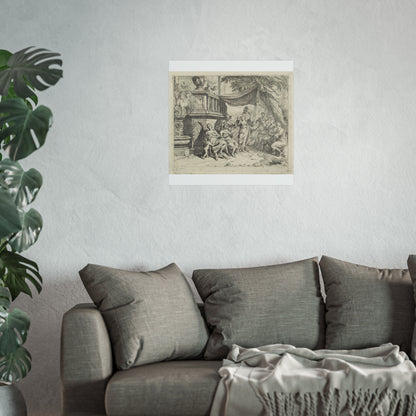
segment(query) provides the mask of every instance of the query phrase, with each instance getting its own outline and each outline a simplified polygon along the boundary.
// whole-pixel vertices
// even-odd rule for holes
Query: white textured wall
[[[44,186],[35,205],[43,214],[45,226],[39,241],[27,254],[39,263],[45,280],[44,292],[32,300],[23,298],[17,303],[31,314],[32,324],[28,345],[33,355],[33,371],[20,385],[27,399],[31,416],[57,415],[59,410],[59,338],[62,313],[76,303],[89,300],[76,272],[88,262],[130,269],[153,269],[175,260],[189,277],[193,268],[271,264],[325,254],[354,262],[383,267],[405,267],[407,255],[416,251],[416,115],[416,50],[414,46],[416,9],[414,1],[310,0],[299,1],[233,0],[116,1],[102,0],[0,0],[0,48],[16,51],[31,44],[63,53],[65,78],[55,87],[40,95],[40,101],[52,108],[56,119],[44,148],[25,161],[25,167],[36,167],[44,174]],[[168,187],[168,165],[168,61],[175,59],[271,59],[294,60],[295,161],[295,185],[290,187]]]

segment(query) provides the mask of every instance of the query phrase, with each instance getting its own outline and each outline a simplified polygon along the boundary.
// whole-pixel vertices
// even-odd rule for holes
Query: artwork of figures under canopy
[[[170,72],[170,174],[293,174],[293,72]]]

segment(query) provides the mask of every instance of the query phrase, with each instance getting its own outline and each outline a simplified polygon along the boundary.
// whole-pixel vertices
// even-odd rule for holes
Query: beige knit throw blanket
[[[221,378],[211,407],[211,416],[416,416],[416,367],[398,347],[391,344],[385,344],[377,347],[358,350],[312,350],[279,344],[247,349],[234,345],[219,371]]]

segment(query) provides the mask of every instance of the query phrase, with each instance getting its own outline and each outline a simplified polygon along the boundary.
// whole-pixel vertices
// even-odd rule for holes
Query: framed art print
[[[192,184],[196,185],[257,184],[293,184],[293,61],[169,61],[169,183],[173,185]]]

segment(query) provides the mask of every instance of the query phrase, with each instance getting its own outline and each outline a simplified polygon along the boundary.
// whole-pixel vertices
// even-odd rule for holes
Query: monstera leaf
[[[0,161],[0,187],[6,189],[9,193],[17,206],[20,208],[24,207],[34,201],[39,190],[42,185],[42,176],[37,170],[32,168],[25,172],[19,163],[8,159]]]
[[[33,208],[26,212],[22,210],[19,211],[20,218],[22,229],[15,234],[9,241],[10,245],[14,251],[21,252],[27,249],[36,242],[42,229],[43,221],[41,216],[38,211]]]
[[[30,320],[28,315],[20,309],[15,308],[10,312],[6,313],[2,319],[3,321],[0,327],[0,355],[7,355],[16,351],[19,347],[25,343],[30,325]]]
[[[27,212],[18,208],[26,206],[34,200],[39,190],[42,183],[42,177],[37,170],[31,169],[25,172],[18,162],[14,162],[9,159],[0,161],[0,238],[9,238],[9,245],[16,251],[20,252],[25,250],[37,241],[43,225],[42,217],[36,210],[31,209]]]
[[[28,85],[28,83],[36,89],[40,91],[44,90],[57,83],[62,76],[62,70],[50,66],[62,66],[62,60],[57,58],[60,54],[51,52],[45,49],[31,49],[34,47],[29,47],[15,53],[8,58],[6,65],[7,67],[0,72],[0,95],[4,96],[8,94],[9,89],[12,82],[17,96],[24,98],[30,97],[34,92]]]
[[[19,231],[22,229],[21,220],[21,216],[18,209],[9,193],[5,189],[0,189],[0,239],[6,238]]]
[[[13,300],[22,292],[27,294],[32,297],[32,292],[26,280],[30,282],[36,289],[39,294],[42,289],[41,282],[42,284],[42,277],[40,276],[38,267],[36,263],[14,252],[4,249],[0,254],[0,275],[4,283],[9,289]]]
[[[29,109],[24,100],[20,98],[11,98],[0,102],[0,126],[6,123],[7,127],[0,131],[0,143],[11,137],[10,142],[5,146],[9,153],[9,157],[13,160],[19,160],[25,158],[44,144],[49,129],[52,123],[52,113],[48,107],[40,106],[33,110]]]
[[[2,319],[1,317],[7,312],[10,306],[10,297],[11,297],[9,289],[5,287],[1,286],[0,287],[0,320]]]
[[[7,382],[13,382],[25,377],[30,370],[31,366],[31,357],[28,351],[22,345],[26,342],[28,331],[30,327],[30,320],[28,315],[24,312],[16,308],[9,312],[11,294],[8,288],[0,286],[0,381]]]
[[[23,347],[19,347],[14,353],[9,354],[5,356],[0,356],[0,380],[4,382],[11,383],[15,382],[25,377],[31,368],[31,362],[32,358],[28,350]]]
[[[25,100],[27,104],[30,109],[34,109],[38,103],[38,97],[34,93],[29,97],[25,99]],[[3,101],[6,99],[14,98],[18,98],[17,94],[14,92],[13,84],[11,85],[10,86],[9,91],[7,95],[2,97],[1,101]],[[0,70],[1,72],[1,68]]]
[[[4,50],[0,49],[0,71],[7,68],[7,63],[9,59],[12,55],[12,53],[6,50]]]

